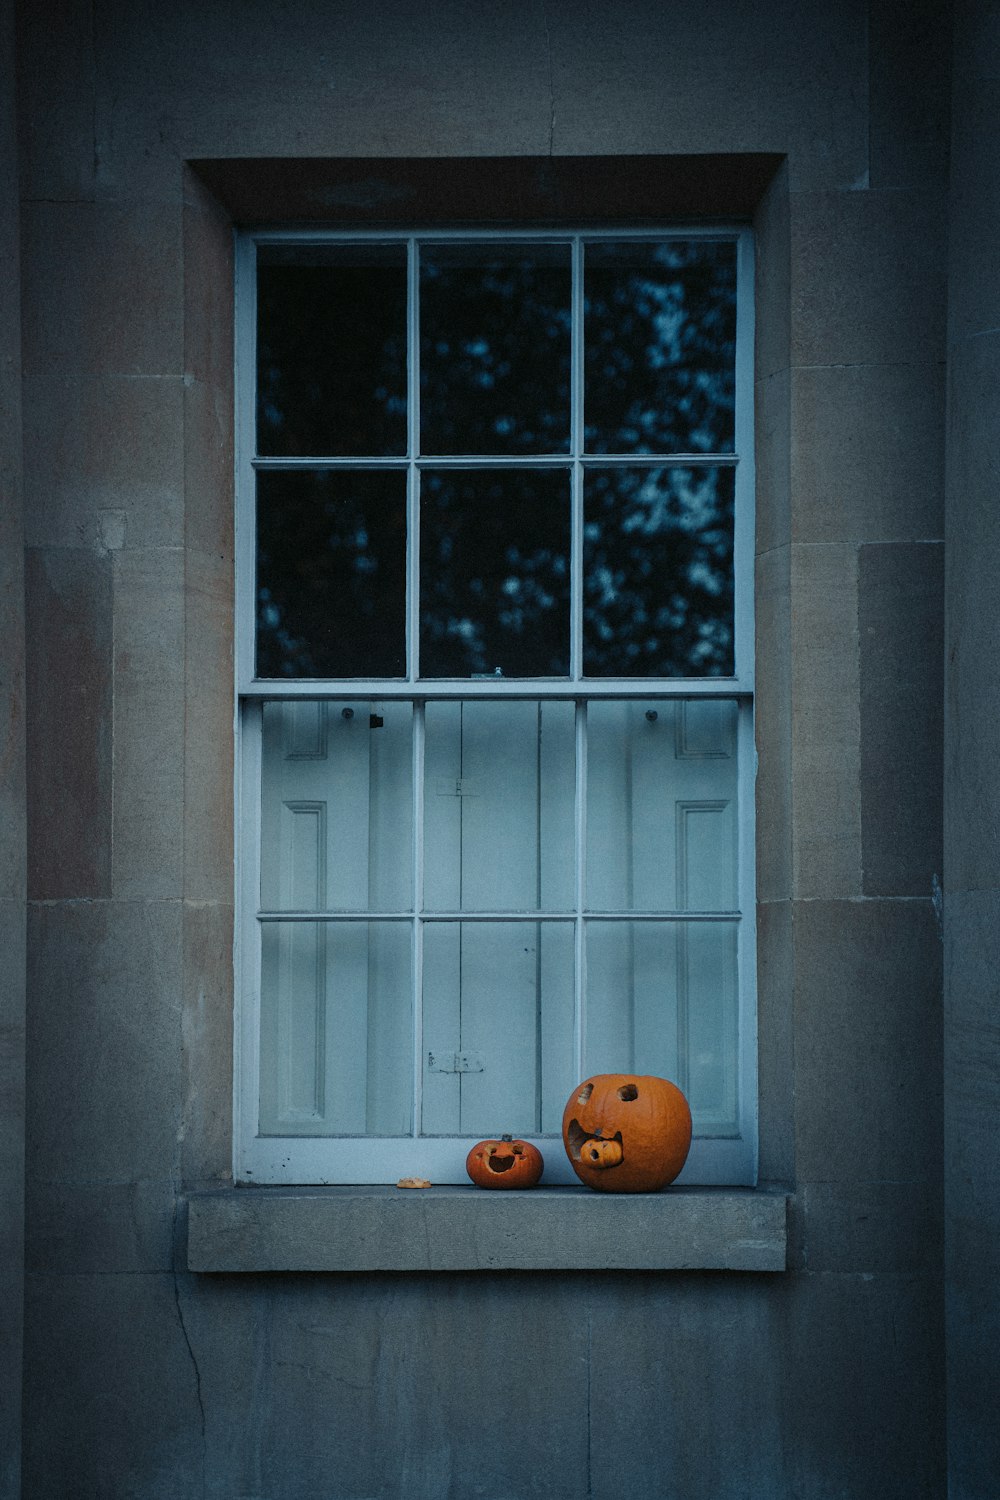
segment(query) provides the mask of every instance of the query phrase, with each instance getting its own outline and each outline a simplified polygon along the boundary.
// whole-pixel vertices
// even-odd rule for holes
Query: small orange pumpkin
[[[475,1186],[492,1189],[533,1188],[541,1178],[544,1166],[542,1153],[531,1143],[505,1135],[499,1140],[484,1140],[473,1146],[467,1156],[466,1169]]]
[[[563,1140],[572,1168],[583,1183],[596,1190],[615,1192],[647,1192],[660,1190],[679,1174],[687,1157],[692,1135],[691,1112],[682,1091],[669,1081],[653,1075],[595,1075],[573,1090],[563,1115]]]

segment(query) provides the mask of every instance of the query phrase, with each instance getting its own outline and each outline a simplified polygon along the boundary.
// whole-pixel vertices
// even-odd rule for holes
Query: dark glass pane
[[[736,289],[735,244],[673,240],[665,243],[605,243],[586,245],[584,263],[585,323],[585,446],[594,453],[732,452],[734,444]]]
[[[420,294],[421,336],[421,449],[427,455],[508,454],[566,452],[569,444],[570,378],[570,252],[567,246],[537,245],[425,245],[421,250]]]
[[[407,286],[405,245],[355,245],[345,246],[260,246],[258,255],[257,428],[259,454],[271,456],[402,455],[406,450],[406,320]]]
[[[257,507],[257,675],[263,678],[405,676],[405,579],[406,533],[405,474],[393,471],[331,472],[297,471],[259,473]]]
[[[734,473],[731,468],[602,469],[586,474],[584,500],[584,674],[595,677],[724,676],[733,674],[733,509]]]
[[[507,677],[568,675],[569,665],[570,488],[565,471],[507,470],[424,474],[422,479],[420,637],[422,677],[463,677],[475,673],[494,673],[497,668]]]

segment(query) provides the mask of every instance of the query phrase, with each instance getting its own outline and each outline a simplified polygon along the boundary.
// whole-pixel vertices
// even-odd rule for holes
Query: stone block
[[[520,1500],[588,1493],[588,1326],[578,1287],[541,1277],[510,1277],[289,1279],[278,1285],[272,1298],[264,1387],[253,1408],[260,1438],[252,1438],[262,1479],[255,1493],[291,1500],[315,1500],[315,1496],[516,1496]]]
[[[781,1288],[776,1282],[752,1283],[741,1277],[614,1278],[598,1274],[588,1280],[585,1295],[589,1326],[591,1495],[647,1495],[680,1500],[732,1500],[789,1493],[782,1484],[783,1449],[789,1440],[780,1420],[781,1357]]]
[[[30,6],[19,9],[17,87],[20,132],[20,182],[22,197],[31,200],[85,200],[93,197],[95,168],[93,51],[94,47],[93,6],[90,0],[62,0],[56,13],[50,6]]]
[[[865,894],[929,896],[942,871],[943,545],[925,544],[864,545],[859,552],[859,628],[861,672],[861,802],[863,883]]]
[[[234,419],[232,385],[226,388],[193,382],[186,386],[184,394],[184,533],[188,550],[231,562],[234,554],[233,449]]]
[[[756,551],[758,556],[779,547],[787,547],[792,537],[791,512],[791,467],[792,435],[790,395],[791,373],[786,369],[757,382],[755,387]]]
[[[0,1180],[8,1191],[0,1191],[0,1208],[6,1209],[8,1203],[19,1202],[23,1183],[23,1140],[24,1136],[26,915],[24,901],[0,898]],[[0,1215],[0,1248],[13,1235],[19,1242],[21,1230],[19,1211],[12,1216],[3,1211]]]
[[[233,787],[234,765],[233,734],[233,564],[227,556],[188,551],[185,560],[185,652],[184,867],[184,892],[187,898],[229,903],[233,895]]]
[[[996,262],[996,247],[1000,231],[1000,184],[996,170],[997,120],[1000,109],[1000,76],[981,79],[965,77],[956,85],[953,111],[950,192],[950,217],[955,228],[949,245],[948,343],[995,331],[1000,324],[1000,277]]]
[[[23,209],[24,371],[30,377],[107,376],[180,376],[183,371],[182,327],[183,321],[182,253],[180,215],[176,208],[158,205],[120,205],[76,203],[30,203]]]
[[[232,1177],[233,1021],[233,911],[231,905],[185,901],[183,910],[184,930],[184,964],[182,1030],[185,1087],[181,1144],[182,1177],[187,1184]]]
[[[233,381],[234,343],[233,224],[208,190],[189,172],[185,180],[185,200],[183,206],[184,296],[184,360],[187,377],[224,390],[232,390]]]
[[[24,900],[26,874],[25,656],[24,615],[25,600],[23,543],[20,522],[20,491],[0,452],[0,638],[4,643],[0,658],[0,792],[0,900]]]
[[[37,1500],[54,1500],[71,1495],[141,1496],[143,1500],[177,1500],[178,1496],[204,1494],[204,1414],[200,1397],[198,1364],[187,1338],[173,1278],[166,1274],[108,1275],[28,1276],[26,1290],[24,1490]]]
[[[183,6],[167,11],[146,1],[106,0],[99,12],[96,128],[101,193],[157,198],[184,192],[180,162],[201,157],[545,155],[550,149],[552,102],[544,16],[529,17],[515,0],[503,0],[487,10],[417,12],[404,0],[387,0],[379,13],[378,46],[353,17],[317,0],[302,0],[291,14],[257,7],[251,24],[234,25],[231,14],[215,6]]]
[[[944,1074],[946,1105],[945,1156],[949,1221],[949,1275],[968,1286],[995,1284],[1000,1240],[1000,1182],[996,1169],[1000,1131],[1000,1071],[997,1066],[997,1017],[1000,1012],[1000,889],[971,892],[948,890],[945,908],[945,1033]],[[986,1248],[984,1257],[975,1253]]]
[[[114,754],[112,891],[116,899],[180,897],[182,885],[184,802],[184,715],[183,554],[177,549],[122,550],[115,555]]]
[[[112,709],[112,583],[110,558],[77,549],[36,549],[26,556],[28,721],[27,726],[28,845],[28,891],[34,898],[101,897],[111,893]]]
[[[1000,1467],[1000,1428],[997,1423],[994,1395],[997,1389],[1000,1330],[996,1293],[995,1239],[975,1247],[982,1251],[982,1267],[990,1270],[971,1284],[957,1284],[950,1277],[946,1292],[948,1352],[949,1496],[957,1500],[977,1500],[992,1493]]]
[[[25,1031],[24,1012],[26,943],[24,902],[0,899],[0,1263],[4,1268],[6,1295],[0,1299],[0,1348],[13,1357],[19,1346],[21,1319],[21,1277],[23,1262],[23,1238],[25,1099]],[[8,1396],[7,1365],[1,1365],[0,1387],[5,1399],[0,1402],[2,1413]],[[3,1419],[0,1415],[0,1435],[6,1436]]]
[[[944,436],[944,364],[929,364],[861,365],[796,369],[792,382],[791,451],[791,483],[794,500],[793,540],[824,543],[939,539],[943,533]]]
[[[802,6],[793,12],[769,0],[750,9],[666,7],[634,1],[581,14],[573,9],[556,10],[550,17],[556,152],[787,152],[792,188],[846,188],[856,184],[867,169],[866,31],[863,13],[855,6]],[[802,90],[802,79],[809,79],[808,96]]]
[[[183,469],[184,391],[181,379],[136,379],[104,376],[85,378],[38,378],[24,382],[25,484],[25,540],[28,545],[108,549],[110,524],[117,518],[124,547],[180,546],[183,538]]]
[[[390,1187],[237,1190],[192,1195],[189,1206],[188,1268],[204,1272],[319,1271],[516,1271],[582,1269],[689,1269],[781,1271],[785,1264],[785,1195],[754,1191],[669,1189],[657,1194],[601,1194],[577,1187],[489,1193],[469,1187],[437,1187],[409,1192]]]
[[[871,181],[872,189],[917,188],[947,181],[949,160],[951,29],[951,10],[934,0],[883,0],[869,7],[869,93]]]
[[[783,1483],[763,1493],[844,1500],[868,1500],[875,1495],[893,1500],[946,1494],[943,1386],[944,1339],[940,1284],[935,1277],[860,1274],[795,1277],[787,1303],[782,1352],[782,1430],[785,1435]]]
[[[942,1276],[944,1240],[942,1188],[940,1181],[909,1182],[863,1181],[798,1183],[796,1195],[800,1210],[800,1240],[789,1260],[796,1268],[816,1273],[892,1272],[921,1273],[938,1279]]]
[[[792,844],[794,894],[800,898],[858,895],[861,890],[860,746],[859,677],[857,610],[857,555],[852,545],[795,546],[791,550],[792,802],[794,809]]]
[[[792,719],[790,609],[790,551],[786,546],[761,555],[756,562],[756,680],[755,727],[758,761],[756,784],[757,845],[757,894],[759,900],[786,899],[792,892]]]
[[[984,4],[973,1],[956,7],[953,32],[953,56],[954,86],[957,91],[966,86],[971,79],[1000,79],[1000,12],[988,1]]]
[[[791,358],[794,365],[932,363],[941,360],[944,352],[946,272],[946,201],[944,191],[924,186],[917,190],[887,192],[793,193],[791,197]]]
[[[797,1179],[809,1183],[890,1182],[930,1185],[940,1182],[942,1125],[941,1100],[941,946],[930,900],[866,900],[862,901],[803,901],[795,905],[795,1059]]]
[[[787,162],[776,174],[760,204],[754,220],[755,244],[755,375],[759,382],[788,369],[790,364],[791,234],[788,170]]]
[[[1000,452],[996,443],[995,394],[1000,385],[1000,337],[999,333],[963,342],[951,350],[950,369],[946,547],[945,732],[946,884],[948,891],[994,888],[1000,863],[1000,798],[997,794],[996,724],[1000,719],[1000,655],[996,648],[996,595],[1000,566],[1000,529],[997,525],[997,496],[1000,491]]]
[[[48,1181],[78,1179],[84,1162],[89,1181],[163,1180],[175,1174],[182,1093],[181,1060],[181,915],[179,902],[87,902],[36,905],[29,915],[27,1140],[29,1176]]]
[[[948,1397],[951,1438],[951,1477],[956,1495],[966,1500],[988,1493],[1000,1466],[1000,1433],[997,1428],[995,1393],[1000,1382],[1000,1305],[996,1293],[1000,1269],[1000,1181],[996,1167],[1000,1155],[1000,1078],[997,1017],[1000,1013],[1000,892],[995,873],[992,888],[974,891],[948,889],[945,904],[945,1094],[946,1286],[949,1342]]]
[[[758,902],[757,912],[758,1001],[757,1016],[758,1049],[759,1139],[759,1178],[762,1183],[794,1181],[795,1173],[795,1058],[793,1021],[794,957],[791,902],[775,900]]]
[[[52,1275],[130,1275],[172,1269],[175,1189],[171,1181],[139,1181],[110,1183],[36,1180],[29,1182],[26,1203],[25,1260],[27,1271]]]

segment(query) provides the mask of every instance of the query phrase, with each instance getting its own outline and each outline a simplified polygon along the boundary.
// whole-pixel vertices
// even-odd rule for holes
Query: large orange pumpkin
[[[503,1135],[500,1140],[484,1140],[473,1146],[467,1156],[466,1169],[474,1184],[478,1187],[504,1189],[530,1188],[536,1185],[542,1175],[544,1164],[541,1152],[532,1143]]]
[[[691,1112],[682,1091],[666,1079],[655,1076],[609,1074],[592,1076],[573,1091],[563,1115],[563,1141],[573,1169],[582,1182],[595,1190],[615,1192],[657,1192],[680,1173],[689,1152],[692,1130]]]

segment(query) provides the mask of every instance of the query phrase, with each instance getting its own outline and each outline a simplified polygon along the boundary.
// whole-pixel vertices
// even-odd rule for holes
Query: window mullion
[[[411,886],[414,906],[412,924],[413,1063],[413,1135],[418,1136],[421,1130],[423,1075],[423,929],[422,913],[424,908],[424,785],[425,705],[419,702],[414,704],[413,727],[413,774],[412,797],[413,814],[412,875]]]
[[[583,246],[578,235],[573,241],[571,295],[571,563],[570,571],[571,591],[570,674],[574,682],[582,678],[583,604],[583,408],[584,393],[583,384]]]
[[[420,495],[417,460],[419,445],[419,272],[417,241],[412,236],[408,242],[407,354],[407,452],[408,468],[407,491],[407,666],[409,681],[415,681],[419,674],[419,516]]]
[[[586,887],[586,833],[587,707],[585,700],[577,700],[575,717],[575,794],[574,817],[575,868],[574,891],[575,918],[574,925],[574,1070],[576,1078],[582,1078],[584,1070],[583,1062],[585,1049],[585,935],[583,917]]]

